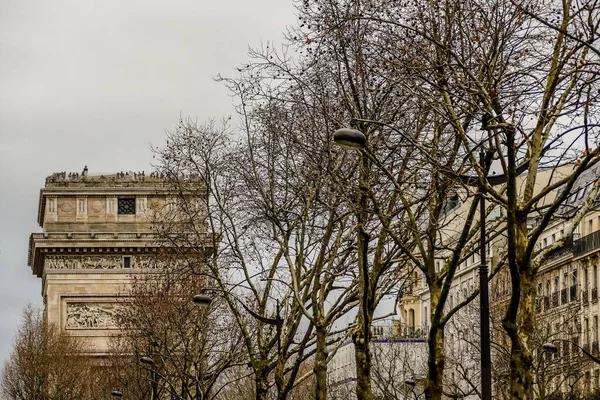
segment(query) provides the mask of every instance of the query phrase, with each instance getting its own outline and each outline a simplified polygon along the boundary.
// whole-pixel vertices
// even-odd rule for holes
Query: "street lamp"
[[[333,137],[335,143],[344,148],[347,149],[361,150],[361,149],[365,148],[367,139],[365,135],[361,132],[359,130],[347,128],[343,128],[334,132]]]
[[[147,356],[142,356],[139,360],[140,363],[150,366],[147,369],[150,371],[151,375],[151,400],[153,400],[157,399],[157,382],[156,373],[153,368],[155,364],[154,360],[151,357]]]
[[[234,299],[237,300],[248,313],[256,319],[266,324],[276,326],[277,332],[278,354],[280,354],[281,342],[281,331],[283,324],[283,319],[280,314],[279,300],[277,301],[276,312],[276,318],[269,318],[258,314],[252,310],[242,301],[230,292],[226,292]],[[208,307],[212,301],[212,297],[204,294],[198,294],[193,297],[193,302],[204,308]]]
[[[410,391],[415,399],[418,399],[418,397],[415,391],[416,384],[415,380],[411,379],[408,379],[404,382],[406,386],[410,388]]]
[[[575,342],[565,339],[554,339],[553,342],[561,342],[569,343],[576,347],[580,350],[590,359],[595,363],[600,364],[600,359],[589,352],[580,346]],[[547,342],[542,345],[543,350],[550,353],[557,354],[559,353],[559,349],[554,343],[550,342]]]
[[[485,180],[491,185],[504,184],[508,180],[505,175],[488,177],[486,172],[485,153],[481,149],[479,165],[484,174],[482,182],[477,176],[455,176],[465,184],[478,187],[480,202],[480,264],[479,268],[480,282],[480,323],[481,345],[481,391],[483,400],[491,400],[492,396],[491,362],[490,327],[488,276],[489,269],[486,262],[487,258],[485,220],[486,216],[485,203]],[[343,148],[366,151],[367,138],[363,133],[355,129],[343,128],[334,132],[333,137],[335,142]],[[517,175],[528,168],[528,162],[517,167]],[[360,171],[361,185],[364,178],[364,171]],[[366,269],[363,273],[367,278]],[[367,326],[364,331],[367,335]],[[365,292],[362,297],[367,297]]]
[[[123,393],[119,390],[113,390],[111,393],[111,397],[114,399],[119,399],[123,397]]]
[[[342,128],[334,132],[333,139],[336,144],[345,149],[359,150],[361,153],[361,165],[359,171],[359,190],[356,202],[358,209],[356,214],[357,222],[357,249],[359,276],[359,285],[358,289],[359,305],[359,312],[358,319],[359,325],[355,335],[353,335],[353,341],[356,348],[362,350],[366,357],[365,365],[370,365],[370,352],[369,348],[370,338],[370,324],[368,306],[372,297],[370,281],[368,258],[369,235],[366,228],[369,217],[367,208],[368,202],[366,191],[368,179],[366,174],[370,166],[369,161],[369,154],[366,150],[367,138],[365,134],[356,129]],[[356,384],[359,388],[363,385],[370,385],[369,376],[362,376]],[[360,333],[360,324],[362,318],[363,329]],[[363,334],[362,342],[359,334]],[[365,367],[362,372],[367,372]]]
[[[205,308],[209,307],[212,302],[213,298],[209,296],[204,294],[198,294],[193,297],[193,302],[199,305],[200,307]]]

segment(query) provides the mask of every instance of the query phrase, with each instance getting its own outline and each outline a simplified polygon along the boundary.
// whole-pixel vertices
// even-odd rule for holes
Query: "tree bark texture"
[[[316,400],[325,400],[327,396],[327,361],[328,353],[326,340],[327,334],[324,326],[316,326],[316,349],[314,370],[316,383],[315,394]]]
[[[428,359],[427,363],[428,369],[428,375],[426,381],[424,390],[426,399],[439,400],[442,398],[443,376],[445,365],[444,337],[444,327],[439,325],[439,318],[435,316],[435,311],[438,307],[440,295],[440,291],[439,287],[432,286],[430,291],[431,301],[431,326],[428,337]]]

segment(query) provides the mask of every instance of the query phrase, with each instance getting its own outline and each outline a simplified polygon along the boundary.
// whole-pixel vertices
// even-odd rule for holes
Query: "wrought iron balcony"
[[[585,253],[589,251],[600,247],[600,230],[599,230],[573,241],[573,255],[576,256]]]

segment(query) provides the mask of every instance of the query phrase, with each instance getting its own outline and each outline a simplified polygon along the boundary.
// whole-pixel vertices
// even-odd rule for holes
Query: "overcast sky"
[[[28,303],[41,304],[41,280],[32,275],[26,260],[29,233],[42,230],[36,224],[38,196],[46,176],[56,171],[81,171],[87,164],[91,173],[100,172],[150,170],[150,143],[162,144],[165,130],[174,127],[180,115],[191,116],[201,120],[233,114],[231,99],[223,86],[211,79],[217,74],[234,75],[236,67],[247,59],[247,46],[257,46],[262,41],[281,41],[285,27],[293,23],[296,18],[292,0],[172,0],[168,1],[146,0],[1,0],[0,5],[0,335],[0,369],[9,353],[23,307]]]

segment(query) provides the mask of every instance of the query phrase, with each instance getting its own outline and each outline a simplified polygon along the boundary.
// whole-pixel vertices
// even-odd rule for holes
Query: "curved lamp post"
[[[231,297],[239,302],[246,311],[253,317],[263,323],[270,325],[276,326],[277,332],[278,354],[280,354],[281,344],[280,340],[281,338],[281,330],[283,325],[284,319],[281,317],[280,312],[279,301],[277,301],[276,318],[269,318],[256,313],[252,310],[242,301],[234,295],[228,291],[228,293]],[[193,302],[204,308],[208,307],[212,302],[212,297],[205,294],[198,294],[193,297]]]
[[[485,153],[481,149],[479,164],[484,173],[483,182],[476,176],[455,175],[455,177],[467,185],[475,186],[479,189],[480,203],[480,256],[481,262],[479,267],[480,281],[480,323],[481,345],[481,391],[483,400],[491,400],[492,396],[491,363],[490,328],[488,277],[489,270],[487,264],[485,220],[485,180],[491,185],[507,183],[507,177],[504,175],[488,177],[486,172]],[[367,138],[363,133],[355,129],[343,128],[334,132],[333,136],[335,143],[346,149],[366,151]],[[518,175],[528,168],[528,161],[517,168]],[[361,182],[365,173],[361,171]]]
[[[364,190],[367,186],[367,171],[369,168],[369,161],[371,158],[367,149],[367,138],[365,134],[358,130],[349,128],[343,128],[333,132],[333,139],[335,143],[344,149],[351,150],[359,150],[365,157],[361,157],[361,165],[359,171],[359,190],[356,202],[358,210],[356,213],[357,223],[357,249],[359,276],[360,283],[358,288],[359,306],[359,324],[362,318],[363,327],[361,334],[364,336],[361,343],[359,335],[353,336],[355,347],[359,344],[366,355],[367,359],[366,363],[370,363],[369,347],[370,339],[370,324],[368,310],[368,306],[372,295],[370,281],[368,257],[369,234],[366,230],[366,225],[369,218],[367,207],[368,198]],[[370,385],[368,381],[371,377],[362,377],[363,381],[359,380],[356,385]]]
[[[553,342],[562,342],[569,343],[573,345],[583,352],[584,354],[594,362],[600,365],[600,359],[592,354],[588,351],[583,348],[576,343],[570,340],[564,339],[555,339],[551,342],[544,343],[542,346],[543,350],[555,354],[559,354],[559,349]]]
[[[143,364],[150,366],[147,369],[150,371],[151,375],[151,400],[156,400],[157,398],[157,382],[156,373],[153,368],[155,364],[153,359],[151,357],[147,356],[142,356],[139,360],[140,363]]]

